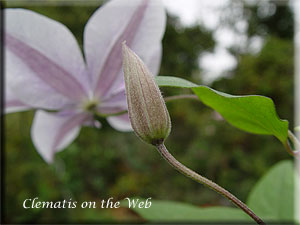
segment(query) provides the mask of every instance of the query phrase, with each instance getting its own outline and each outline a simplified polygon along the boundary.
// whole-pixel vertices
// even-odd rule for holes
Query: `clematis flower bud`
[[[145,142],[153,145],[157,145],[164,142],[164,141],[169,135],[171,128],[171,123],[169,114],[159,88],[155,82],[154,77],[143,62],[133,51],[128,48],[124,42],[122,46],[123,52],[123,64],[124,76],[128,106],[129,116],[133,129],[139,138],[140,137]]]

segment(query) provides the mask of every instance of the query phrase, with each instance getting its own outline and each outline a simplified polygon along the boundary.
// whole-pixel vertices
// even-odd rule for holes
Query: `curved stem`
[[[289,142],[287,141],[286,141],[285,145],[284,145],[286,150],[288,153],[289,154],[294,157],[295,155],[295,154]]]
[[[296,150],[300,150],[300,143],[296,136],[289,130],[288,131],[288,137],[292,142],[293,143]]]
[[[199,100],[199,98],[195,95],[191,94],[188,94],[184,95],[179,95],[164,97],[165,102],[167,102],[175,100],[186,99],[190,99]]]
[[[286,150],[290,155],[294,157],[299,157],[300,159],[300,143],[299,141],[293,133],[289,130],[288,131],[288,136],[289,140],[288,139],[284,145],[286,149]],[[292,146],[291,146],[289,141],[290,141],[292,142],[295,149],[296,150],[293,150]]]
[[[257,216],[242,202],[240,200],[225,189],[220,186],[212,181],[202,176],[190,169],[185,166],[175,159],[168,151],[164,144],[165,143],[161,143],[156,145],[156,147],[158,151],[167,162],[177,170],[186,176],[189,177],[194,180],[207,186],[225,197],[231,201],[238,207],[241,209],[251,217],[258,223],[256,224],[266,224]]]

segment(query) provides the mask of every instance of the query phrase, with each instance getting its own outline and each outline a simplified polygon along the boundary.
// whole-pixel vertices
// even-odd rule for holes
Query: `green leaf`
[[[214,207],[202,208],[194,206],[187,204],[177,202],[156,200],[152,200],[152,205],[148,208],[131,208],[143,218],[151,222],[195,222],[199,221],[214,222],[251,222],[251,218],[247,215],[241,210],[237,208],[223,207]]]
[[[176,77],[166,76],[156,76],[155,79],[157,84],[162,87],[165,86],[171,87],[188,88],[198,87],[199,85],[193,83],[184,79]]]
[[[203,87],[193,88],[193,90],[202,102],[207,105],[219,112],[228,122],[237,127],[241,129],[252,133],[259,134],[273,135],[279,139],[283,143],[285,143],[287,139],[288,129],[288,122],[278,118],[273,101],[269,98],[262,96],[235,96],[216,91],[207,87],[201,86]]]
[[[293,129],[296,131],[300,131],[300,126],[298,126]]]
[[[223,93],[202,85],[197,85],[184,79],[166,76],[159,76],[155,78],[159,86],[165,86],[187,88],[191,88],[194,93],[196,94],[203,103],[220,113],[223,117],[225,119],[234,126],[248,132],[258,134],[273,135],[279,139],[284,144],[286,143],[288,134],[288,122],[285,120],[281,120],[277,115],[273,101],[269,98],[262,96],[255,95],[243,96],[236,96]]]
[[[252,190],[248,198],[248,206],[260,217],[265,221],[273,222],[292,222],[294,219],[294,176],[293,163],[290,161],[282,161],[277,164],[269,170],[267,174],[259,180]]]

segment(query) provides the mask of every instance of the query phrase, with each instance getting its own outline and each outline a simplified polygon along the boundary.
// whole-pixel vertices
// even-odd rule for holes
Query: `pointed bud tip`
[[[122,47],[123,61],[127,60],[131,60],[129,59],[134,55],[138,57],[135,53],[136,52],[132,51],[128,46],[127,47],[126,40],[122,42]],[[130,54],[132,55],[127,55]],[[125,64],[124,66],[126,66]],[[125,77],[125,74],[124,75]]]
[[[122,43],[122,47],[123,51],[126,47],[128,48],[126,44],[126,40],[125,39]]]

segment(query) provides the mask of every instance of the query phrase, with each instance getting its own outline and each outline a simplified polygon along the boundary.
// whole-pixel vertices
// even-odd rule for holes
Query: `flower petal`
[[[156,46],[156,50],[154,47],[152,50],[152,55],[149,55],[149,60],[147,60],[148,69],[149,68],[151,68],[151,71],[152,75],[157,75],[159,71],[160,67],[161,58],[162,54],[162,45],[160,44]],[[117,94],[121,93],[125,93],[125,84],[124,80],[123,71],[121,71],[119,75],[117,77],[118,80],[116,80],[113,86],[110,91],[109,90],[110,95],[108,95],[108,99],[109,99]]]
[[[24,111],[30,109],[31,107],[27,105],[22,102],[17,98],[15,97],[13,93],[9,87],[10,86],[5,85],[5,112],[6,114],[9,113]]]
[[[147,61],[147,66],[153,75],[157,75],[159,72],[160,66],[162,55],[162,44],[156,46],[156,50],[155,48],[153,48],[152,55],[149,55],[149,59]]]
[[[153,73],[157,73],[159,65],[151,63],[154,53],[157,54],[157,50],[161,44],[161,40],[165,29],[165,12],[161,0],[112,0],[96,11],[86,25],[84,33],[84,49],[90,74],[93,82],[96,95],[101,96],[105,96],[109,95],[113,92],[118,91],[122,88],[124,89],[123,80],[123,75],[121,71],[122,63],[121,44],[125,39],[128,46],[132,48],[142,59]],[[158,56],[161,55],[159,51]]]
[[[5,42],[6,74],[9,84],[17,97],[26,104],[49,109],[57,109],[80,99],[87,94],[89,82],[86,74],[84,61],[78,45],[72,33],[63,25],[53,20],[29,10],[19,9],[5,9]]]
[[[121,90],[121,91],[115,94],[101,100],[101,103],[97,109],[99,113],[104,114],[113,114],[121,112],[127,110],[127,104],[126,99],[125,90]]]
[[[132,131],[133,131],[128,115],[128,113],[117,116],[112,116],[107,118],[107,120],[112,127],[117,130],[125,132]]]
[[[32,139],[35,146],[37,150],[46,162],[51,163],[53,160],[55,153],[61,151],[66,147],[78,136],[80,129],[81,125],[85,123],[90,119],[91,119],[90,115],[85,114],[65,113],[50,113],[40,110],[36,112],[33,122],[31,130]]]

